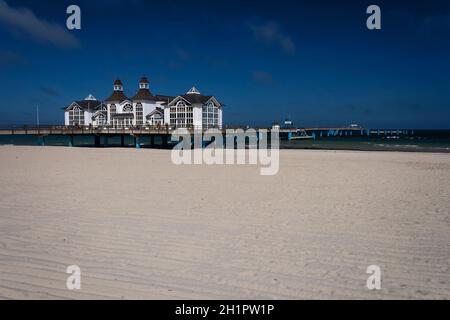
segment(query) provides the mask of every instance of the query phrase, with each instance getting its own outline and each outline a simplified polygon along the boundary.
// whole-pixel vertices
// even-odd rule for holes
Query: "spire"
[[[123,85],[120,79],[117,79],[114,83],[114,91],[123,91]]]
[[[186,94],[196,94],[200,95],[200,93],[196,88],[194,85]]]
[[[97,99],[91,94],[90,94],[83,100],[93,101],[97,101]]]
[[[139,83],[139,89],[149,89],[149,82],[147,77],[146,76],[142,76]]]
[[[117,102],[122,102],[126,100],[129,100],[125,95],[123,91],[123,85],[121,80],[119,79],[117,79],[114,83],[114,87],[113,85],[114,90],[111,96],[104,101]]]
[[[139,82],[139,89],[136,94],[133,98],[133,101],[155,101],[155,99],[149,89],[149,82],[147,77],[146,76],[142,76]]]

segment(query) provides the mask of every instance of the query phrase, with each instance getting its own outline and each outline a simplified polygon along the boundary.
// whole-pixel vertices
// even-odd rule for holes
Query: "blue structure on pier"
[[[287,135],[288,141],[290,141],[292,140],[292,132],[288,132],[288,137]]]

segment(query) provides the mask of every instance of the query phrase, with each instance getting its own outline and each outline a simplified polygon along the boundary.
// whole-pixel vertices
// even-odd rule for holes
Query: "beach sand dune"
[[[156,150],[68,148],[60,147],[0,147],[0,298],[9,299],[204,299],[412,299],[450,299],[450,156],[446,154],[281,150],[280,171],[276,176],[260,176],[258,166],[176,166],[170,162],[170,151]],[[66,267],[77,264],[81,269],[81,290],[70,291],[66,287]],[[366,288],[367,268],[378,264],[382,273],[381,291],[371,291]]]

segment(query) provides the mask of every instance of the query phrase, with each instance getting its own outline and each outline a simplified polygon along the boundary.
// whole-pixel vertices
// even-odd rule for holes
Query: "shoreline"
[[[347,151],[362,152],[377,153],[375,152],[387,153],[391,152],[396,153],[414,153],[423,154],[421,153],[429,154],[450,154],[450,149],[442,150],[428,150],[424,148],[419,150],[409,149],[401,149],[401,148],[393,150],[385,149],[372,149],[350,148],[341,149],[339,148],[324,148],[305,147],[301,148],[293,147],[280,146],[279,150],[288,151],[288,150],[309,151]],[[43,146],[33,145],[24,145],[4,144],[0,144],[0,148],[7,147],[14,147],[47,148],[54,148],[77,149],[96,149],[100,150],[105,149],[118,150],[116,149],[132,150],[136,148],[130,146],[126,147],[114,146],[103,147],[87,146],[74,146],[70,147],[61,145],[47,145]],[[165,148],[152,147],[148,147],[144,145],[139,148],[142,150],[152,150],[169,151],[173,149],[171,147]]]

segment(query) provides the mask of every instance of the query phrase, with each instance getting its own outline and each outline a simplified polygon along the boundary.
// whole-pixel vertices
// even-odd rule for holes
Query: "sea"
[[[373,151],[393,151],[416,152],[431,152],[450,153],[450,130],[415,130],[410,130],[413,134],[394,136],[379,135],[361,136],[318,136],[314,139],[292,140],[282,139],[280,142],[280,149],[303,149],[326,150],[350,150]],[[0,135],[0,145],[16,145],[31,146],[42,145],[42,140],[34,136],[26,135]],[[45,146],[69,146],[69,137],[63,135],[45,136]],[[94,147],[95,143],[93,136],[74,136],[73,147]],[[108,147],[120,147],[121,143],[120,136],[108,137]],[[134,138],[131,136],[125,136],[124,147],[135,147]],[[143,148],[150,147],[150,138],[146,137],[142,137],[140,141]],[[156,136],[154,148],[162,148],[162,139]]]
[[[285,149],[306,149],[329,150],[349,150],[372,151],[394,151],[417,152],[435,152],[450,153],[450,130],[426,130],[410,129],[404,131],[408,134],[381,134],[373,133],[369,135],[349,136],[329,136],[325,135],[321,136],[317,135],[315,139],[297,140],[290,140],[292,141],[282,140],[280,143],[280,148]],[[373,132],[394,132],[397,130],[383,129],[371,130]]]

